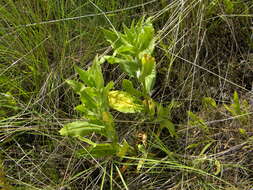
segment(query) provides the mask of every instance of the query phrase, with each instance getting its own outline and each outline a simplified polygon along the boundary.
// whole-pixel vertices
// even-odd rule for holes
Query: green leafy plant
[[[140,105],[137,110],[142,113],[146,113],[149,119],[159,124],[163,128],[167,128],[172,137],[176,137],[177,136],[174,125],[171,121],[170,114],[171,109],[179,105],[173,101],[167,106],[165,106],[159,103],[154,101],[151,96],[153,88],[155,84],[156,76],[156,63],[155,59],[152,55],[155,47],[155,39],[154,35],[155,31],[151,22],[151,17],[145,20],[143,16],[143,18],[135,24],[134,20],[129,28],[123,25],[123,33],[118,32],[114,30],[104,30],[105,35],[107,40],[111,45],[114,51],[113,55],[104,57],[109,63],[114,64],[119,64],[122,70],[128,75],[131,80],[124,79],[122,83],[122,88],[133,97],[139,98],[138,102],[142,101],[142,108]],[[133,84],[137,84],[137,87],[142,87],[139,89],[135,88]],[[122,112],[122,110],[117,109],[117,110]]]
[[[105,56],[105,58],[109,63],[114,64],[116,63],[120,65],[121,69],[125,72],[131,77],[136,78],[141,84],[143,96],[150,94],[155,82],[156,74],[156,66],[154,57],[151,57],[155,46],[154,29],[151,22],[151,18],[144,20],[144,18],[135,24],[134,20],[130,28],[124,27],[124,33],[119,32],[111,30],[104,30],[105,35],[107,40],[111,45],[114,50],[113,56]]]
[[[110,82],[105,86],[100,64],[103,63],[96,57],[93,62],[93,64],[86,72],[78,67],[75,67],[76,72],[78,73],[83,83],[71,80],[66,81],[74,90],[80,96],[81,104],[76,107],[76,110],[82,113],[85,120],[73,122],[66,125],[60,130],[60,134],[66,136],[72,136],[76,137],[85,142],[91,145],[88,150],[91,154],[97,157],[116,154],[119,151],[121,147],[118,143],[118,138],[115,129],[115,124],[112,116],[109,111],[110,107],[108,98],[110,90],[114,87],[114,82]],[[85,136],[93,133],[98,134],[108,138],[109,143],[104,143],[98,144],[83,136]]]
[[[235,90],[233,97],[233,103],[230,105],[228,105],[224,104],[224,108],[225,107],[227,111],[229,111],[231,115],[237,118],[242,124],[246,124],[248,120],[248,114],[246,113],[249,113],[249,105],[247,101],[245,100],[244,99],[241,103],[237,92]]]
[[[190,119],[189,121],[190,125],[199,127],[200,128],[205,132],[208,133],[208,129],[209,130],[207,125],[203,119],[196,114],[190,111],[187,112]]]
[[[174,125],[170,120],[170,111],[174,104],[165,107],[159,103],[155,102],[151,97],[151,92],[155,84],[156,72],[156,65],[155,58],[151,56],[155,46],[154,29],[151,22],[151,18],[146,19],[142,18],[138,23],[133,22],[130,28],[124,27],[124,33],[111,30],[104,30],[107,40],[111,45],[114,51],[113,55],[109,56],[105,56],[100,59],[96,57],[93,62],[92,66],[86,71],[76,67],[75,68],[82,82],[78,82],[73,80],[66,81],[80,97],[81,105],[76,106],[76,110],[82,113],[84,120],[73,122],[66,125],[60,130],[60,134],[66,136],[71,136],[76,137],[90,145],[87,152],[96,157],[100,157],[114,155],[121,157],[125,156],[129,152],[134,149],[124,139],[122,144],[118,142],[119,140],[115,127],[114,119],[110,111],[111,108],[122,113],[140,113],[144,120],[148,118],[160,124],[162,128],[168,128],[171,136],[176,136]],[[124,79],[122,85],[123,90],[113,90],[114,86],[114,82],[109,82],[106,86],[104,81],[101,66],[105,61],[114,64],[118,63],[123,71],[127,74],[131,80]],[[84,136],[95,133],[107,138],[106,143],[96,143]],[[133,81],[138,84],[141,88],[140,90],[134,87]],[[79,153],[84,154],[84,149]]]

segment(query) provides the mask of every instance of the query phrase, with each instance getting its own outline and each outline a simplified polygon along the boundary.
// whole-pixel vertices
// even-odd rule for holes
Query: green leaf
[[[209,97],[204,97],[202,100],[203,104],[206,109],[211,108],[217,108],[217,106],[216,102],[213,98]]]
[[[141,72],[140,78],[144,78],[143,79],[147,76],[151,74],[154,69],[155,65],[155,59],[151,56],[148,54],[144,54],[141,59],[141,65],[142,63]]]
[[[95,110],[90,110],[88,107],[83,104],[77,106],[76,105],[75,110],[83,114],[83,118],[90,120],[94,120],[99,117],[97,112],[93,112],[97,110],[93,109]]]
[[[83,70],[77,66],[75,66],[75,71],[79,74],[80,78],[84,83],[86,85],[90,87],[95,87],[95,80],[94,82],[93,78],[91,78],[91,74],[90,76],[88,72]]]
[[[78,139],[90,145],[95,146],[98,144],[96,143],[95,143],[89,139],[81,136],[77,136]]]
[[[132,81],[125,79],[124,79],[122,83],[122,88],[127,92],[132,95],[137,97],[141,97],[142,95],[142,93],[136,89],[134,87]]]
[[[239,128],[239,133],[244,136],[247,136],[247,133],[245,129],[241,128]]]
[[[155,44],[154,35],[154,30],[153,26],[151,22],[151,17],[147,19],[146,18],[145,22],[143,21],[144,19],[141,21],[140,26],[138,32],[139,33],[138,44],[140,51],[147,50],[148,50],[150,54],[153,52]]]
[[[238,94],[235,90],[233,100],[233,104],[231,105],[233,109],[236,114],[236,115],[240,115],[241,113],[240,103]]]
[[[101,134],[104,134],[103,131],[105,128],[105,126],[95,124],[87,122],[88,121],[75,121],[77,122],[73,122],[66,125],[59,131],[62,136],[75,136],[73,137],[84,136],[90,134],[94,132]]]
[[[123,144],[119,146],[117,156],[122,157],[124,157],[131,148],[131,146],[129,145],[125,139],[123,140]]]
[[[98,60],[98,57],[96,56],[91,67],[86,71],[85,71],[80,68],[76,66],[75,67],[76,72],[79,74],[80,78],[84,83],[86,86],[91,87],[98,87],[96,88],[101,89],[104,85],[104,81],[102,72],[100,64],[101,64],[101,60]]]
[[[115,126],[114,119],[112,115],[111,116],[110,112],[103,112],[102,115],[102,119],[104,123],[105,127],[106,125],[106,131],[105,129],[106,135],[107,137],[114,142],[119,139],[115,139],[117,135],[116,136]]]
[[[221,173],[222,165],[220,161],[219,160],[215,160],[214,164],[216,168],[216,172],[215,170],[214,175],[219,175],[217,174]]]
[[[117,150],[117,145],[116,147],[111,144],[107,143],[103,144],[96,144],[96,146],[92,146],[88,148],[88,150],[93,157],[98,158],[108,156],[112,156],[116,154]]]
[[[137,63],[138,62],[132,61],[134,62],[127,62],[126,64],[122,63],[119,63],[121,69],[125,72],[131,77],[137,77],[137,73],[139,72],[139,67]]]
[[[242,103],[240,103],[239,97],[237,92],[235,90],[233,97],[233,103],[230,105],[228,105],[224,104],[224,107],[230,112],[232,116],[241,116],[237,118],[241,123],[242,125],[246,125],[248,121],[248,119],[249,119],[247,114],[245,114],[249,112],[249,108],[248,103],[246,100],[242,101]]]
[[[136,39],[136,33],[135,28],[134,24],[135,26],[135,22],[133,19],[133,23],[132,21],[131,25],[129,29],[126,25],[123,24],[123,28],[124,32],[125,35],[124,35],[127,39],[127,40],[130,44],[134,44],[134,42]]]
[[[169,133],[170,133],[171,137],[177,137],[177,135],[174,124],[169,120],[163,120],[160,124],[162,128],[164,128],[168,129]]]
[[[186,150],[196,148],[201,144],[199,143],[195,143],[188,145],[186,148]]]
[[[85,114],[87,114],[88,111],[85,105],[81,104],[77,106],[76,105],[75,110]]]
[[[204,155],[207,150],[207,149],[215,142],[213,141],[209,143],[204,146],[199,155],[200,156]]]
[[[144,84],[145,90],[150,96],[151,90],[152,90],[155,83],[156,75],[156,69],[155,60],[151,55],[144,53],[138,56],[142,57],[141,58],[141,71],[139,79]]]
[[[146,92],[150,95],[155,83],[156,76],[156,72],[155,68],[154,68],[151,74],[145,77],[145,86]]]
[[[145,113],[148,113],[150,118],[148,119],[153,120],[156,112],[157,103],[151,98],[146,98],[143,102],[143,104],[145,109]]]
[[[110,90],[114,88],[114,83],[115,82],[111,81],[106,85],[107,86],[103,88],[101,96],[102,100],[101,109],[102,112],[106,111],[105,112],[109,111],[110,106],[109,108],[108,94]]]
[[[66,81],[73,89],[76,93],[80,94],[81,90],[86,87],[81,83],[73,80],[66,80]]]
[[[87,87],[83,89],[80,94],[82,103],[87,107],[87,109],[94,111],[97,109],[97,104],[100,100],[98,93],[97,95],[96,89],[88,87]]]
[[[231,107],[225,104],[224,105],[225,109],[230,112],[233,116],[236,115],[236,114],[233,109],[229,108]]]
[[[209,129],[207,125],[204,120],[192,112],[190,111],[187,112],[187,113],[190,118],[190,124],[193,126],[199,127],[205,131],[203,132],[207,132],[208,134]]]
[[[107,56],[103,57],[110,63],[113,64],[117,63],[119,64],[121,69],[125,72],[129,74],[129,76],[134,77],[136,77],[136,74],[139,69],[139,66],[137,60],[133,59],[134,58],[128,55],[123,55],[125,56],[121,56],[121,58],[120,58],[113,56]]]
[[[138,51],[133,45],[129,44],[126,42],[125,43],[127,44],[123,45],[117,49],[115,50],[115,54],[128,54],[132,56],[136,56],[136,51]]]
[[[160,121],[168,118],[170,114],[169,111],[170,110],[165,107],[163,107],[163,105],[158,103],[157,106],[157,117],[158,123]]]
[[[89,73],[92,77],[95,82],[96,86],[96,88],[100,89],[104,87],[104,81],[102,72],[100,64],[100,61],[99,61],[97,56],[96,56],[90,69],[89,68]]]
[[[112,81],[110,81],[106,86],[104,89],[104,90],[107,94],[109,91],[110,90],[114,88],[114,82]]]
[[[102,29],[104,33],[106,40],[110,43],[113,48],[114,49],[115,49],[119,48],[122,44],[122,42],[120,38],[121,35],[122,34],[116,31],[114,31],[103,29]]]
[[[110,106],[114,109],[121,112],[126,113],[135,113],[143,111],[143,105],[140,104],[140,100],[139,100],[133,96],[132,97],[129,93],[122,91],[110,91],[108,95],[108,98]]]
[[[117,64],[115,63],[119,64],[119,63],[123,64],[127,64],[130,62],[128,60],[120,58],[113,56],[104,56],[105,59],[111,64]]]

